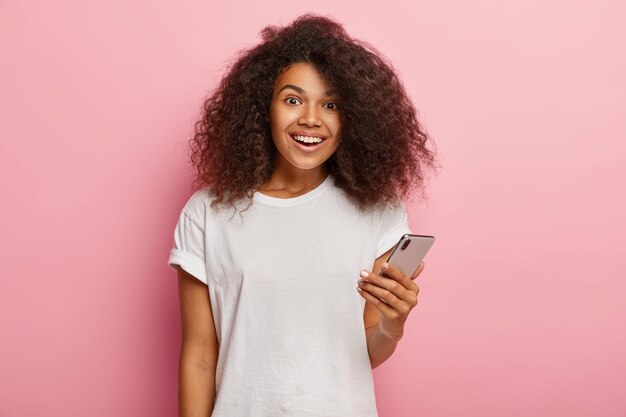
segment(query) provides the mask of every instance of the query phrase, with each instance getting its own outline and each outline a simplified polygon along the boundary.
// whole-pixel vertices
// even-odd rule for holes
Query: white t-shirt
[[[298,197],[283,199],[255,192],[251,206],[240,215],[231,209],[214,210],[210,206],[211,196],[205,189],[195,192],[183,208],[175,228],[174,243],[167,265],[176,264],[207,285],[219,344],[219,354],[216,371],[216,395],[212,417],[344,417],[348,416],[377,417],[377,411],[363,319],[365,301],[356,290],[361,269],[371,270],[376,258],[391,248],[403,234],[410,233],[405,204],[396,209],[377,210],[367,215],[361,215],[329,175],[318,187]]]

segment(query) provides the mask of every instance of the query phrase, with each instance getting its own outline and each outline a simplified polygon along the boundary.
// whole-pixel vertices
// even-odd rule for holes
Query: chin
[[[293,161],[291,164],[300,169],[307,170],[308,170],[317,168],[323,165],[325,161]]]

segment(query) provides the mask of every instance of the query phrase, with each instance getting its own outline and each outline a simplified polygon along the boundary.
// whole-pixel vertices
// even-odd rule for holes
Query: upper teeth
[[[313,137],[297,135],[293,135],[294,139],[295,139],[302,142],[311,143],[318,143],[322,142],[322,139],[318,137]]]

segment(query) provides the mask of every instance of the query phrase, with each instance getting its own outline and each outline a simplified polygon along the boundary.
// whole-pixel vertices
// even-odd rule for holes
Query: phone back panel
[[[404,234],[395,247],[386,262],[392,263],[401,269],[409,278],[417,268],[433,244],[435,239],[433,236],[418,235],[410,234]],[[383,269],[379,273],[380,275]]]

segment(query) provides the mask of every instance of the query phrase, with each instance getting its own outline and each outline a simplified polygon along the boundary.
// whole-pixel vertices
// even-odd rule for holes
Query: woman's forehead
[[[317,95],[330,96],[337,93],[313,65],[308,63],[297,63],[291,65],[284,69],[276,79],[274,87],[275,93],[277,94],[284,90],[291,90],[304,95]]]

